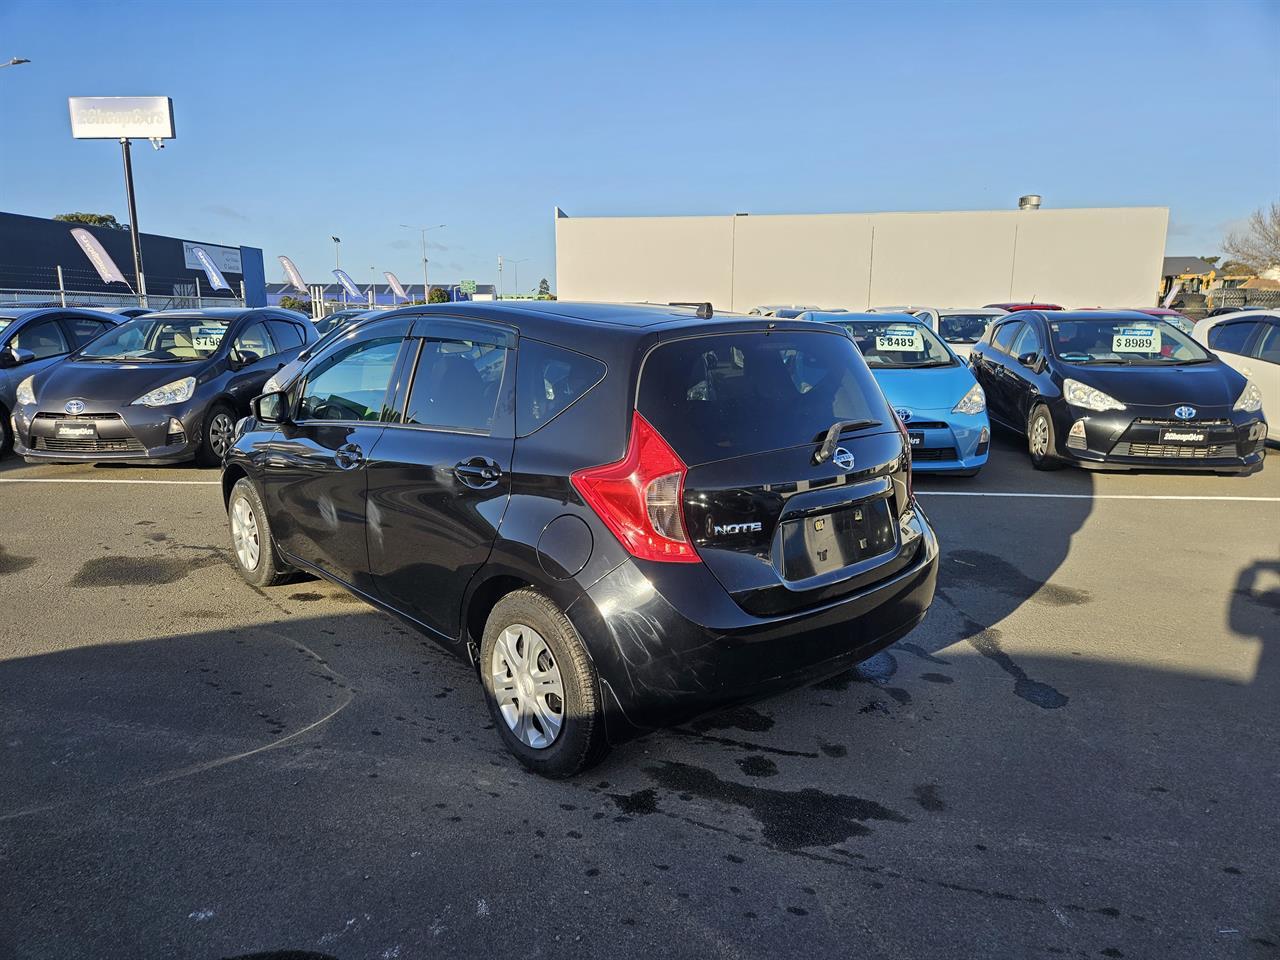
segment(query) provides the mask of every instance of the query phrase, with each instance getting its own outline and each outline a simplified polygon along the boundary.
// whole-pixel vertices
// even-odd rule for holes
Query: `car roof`
[[[146,314],[145,317],[201,318],[225,320],[234,320],[247,315],[262,311],[264,312],[270,309],[265,307],[208,307],[204,308],[178,308]]]
[[[905,313],[882,312],[872,313],[859,313],[855,312],[835,313],[816,311],[810,311],[808,317],[819,322],[868,322],[883,323],[887,321],[910,323],[920,325],[926,325],[921,318]]]
[[[14,320],[38,316],[46,313],[71,314],[110,320],[114,323],[119,323],[124,319],[120,315],[93,308],[75,307],[51,307],[28,307],[24,308],[14,307],[0,308],[0,318],[10,319]]]
[[[618,328],[641,329],[663,328],[684,325],[706,325],[710,320],[697,317],[697,308],[643,303],[570,302],[560,301],[525,301],[511,302],[489,301],[472,302],[465,301],[402,308],[405,312],[454,314],[458,316],[477,315],[510,322],[518,326],[521,320],[537,318],[571,324],[586,323],[595,326],[605,325]],[[710,321],[718,318],[758,322],[767,318],[753,317],[744,314],[713,311]],[[384,316],[399,311],[385,311]]]

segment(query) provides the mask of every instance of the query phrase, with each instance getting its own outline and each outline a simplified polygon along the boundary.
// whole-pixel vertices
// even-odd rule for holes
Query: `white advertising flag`
[[[98,239],[87,230],[83,228],[74,228],[70,232],[105,283],[119,283],[128,284],[120,270],[103,247]]]
[[[392,272],[386,271],[384,275],[396,296],[402,299],[408,300],[409,298],[398,278]]]
[[[309,293],[299,270],[290,258],[281,254],[278,258],[290,282],[295,289],[304,294]]]

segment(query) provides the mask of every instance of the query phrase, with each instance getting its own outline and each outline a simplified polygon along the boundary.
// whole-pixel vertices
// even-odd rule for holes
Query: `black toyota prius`
[[[1121,469],[1147,468],[1252,473],[1261,468],[1267,431],[1260,388],[1168,322],[1135,312],[1060,312],[1024,311],[1010,315],[988,329],[969,357],[975,376],[985,390],[990,419],[1027,436],[1029,455],[1036,469],[1053,469],[1069,463],[1092,468]]]
[[[218,465],[231,443],[235,422],[249,412],[249,401],[261,392],[268,378],[318,337],[311,323],[300,314],[271,308],[209,308],[149,314],[127,321],[69,356],[66,360],[24,379],[17,387],[14,415],[15,451],[29,460],[152,463],[195,460],[202,465]]]

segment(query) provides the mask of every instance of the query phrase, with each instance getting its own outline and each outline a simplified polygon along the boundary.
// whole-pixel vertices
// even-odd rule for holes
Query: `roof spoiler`
[[[700,319],[710,319],[713,315],[713,305],[709,302],[668,302],[669,306],[691,307],[696,308],[696,316]]]

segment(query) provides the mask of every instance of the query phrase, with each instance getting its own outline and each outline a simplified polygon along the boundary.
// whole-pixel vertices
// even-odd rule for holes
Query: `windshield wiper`
[[[1204,358],[1199,358],[1177,361],[1172,365],[1185,365],[1211,363],[1213,358],[1209,357]]]
[[[832,457],[837,447],[840,436],[847,431],[862,429],[869,427],[882,425],[882,421],[871,419],[861,419],[858,420],[837,421],[827,430],[821,446],[814,455],[813,462],[816,466],[823,463]]]
[[[1117,365],[1131,365],[1132,361],[1120,359],[1106,358],[1091,358],[1091,359],[1080,361],[1067,361],[1078,363],[1082,365],[1108,364]]]

